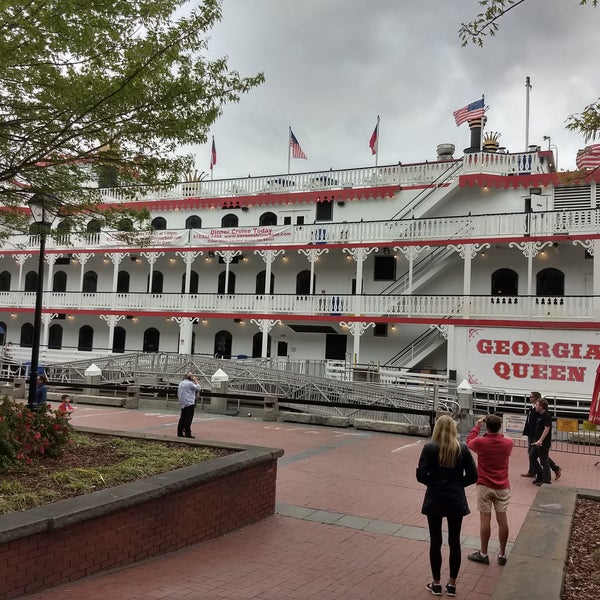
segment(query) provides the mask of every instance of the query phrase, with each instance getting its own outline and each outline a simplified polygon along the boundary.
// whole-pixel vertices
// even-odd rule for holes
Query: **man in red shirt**
[[[507,510],[511,494],[508,475],[509,459],[513,446],[513,440],[499,433],[503,420],[497,415],[490,415],[478,420],[466,439],[467,445],[478,457],[477,505],[480,512],[480,550],[468,556],[469,560],[489,565],[489,558],[487,553],[491,530],[491,514],[493,505],[498,525],[499,545],[498,564],[502,566],[506,565],[506,547],[509,531],[507,517]],[[483,436],[479,436],[480,428],[485,423],[487,431]]]

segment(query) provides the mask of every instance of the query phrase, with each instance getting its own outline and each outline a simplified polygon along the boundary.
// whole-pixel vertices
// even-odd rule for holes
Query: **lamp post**
[[[40,239],[35,310],[34,317],[33,333],[28,396],[28,405],[31,409],[36,407],[36,396],[40,346],[42,305],[43,299],[44,261],[45,255],[46,235],[58,213],[58,203],[56,197],[39,194],[33,194],[28,203],[34,222],[38,227],[38,234]]]

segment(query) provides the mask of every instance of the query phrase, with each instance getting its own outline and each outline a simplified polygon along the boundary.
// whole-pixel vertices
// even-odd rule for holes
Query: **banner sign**
[[[191,230],[191,242],[193,246],[202,245],[243,245],[264,242],[291,243],[293,240],[293,226],[280,227],[264,226],[262,227],[251,227],[208,229],[200,229]]]
[[[591,331],[501,329],[489,328],[469,328],[467,346],[468,382],[473,385],[511,390],[527,391],[536,390],[543,394],[558,394],[562,393],[592,395],[597,365],[600,361],[600,333]]]
[[[179,246],[187,244],[189,232],[189,230],[156,230],[149,232],[106,232],[105,234],[111,244],[132,245],[138,244],[141,246],[164,246],[175,245]]]

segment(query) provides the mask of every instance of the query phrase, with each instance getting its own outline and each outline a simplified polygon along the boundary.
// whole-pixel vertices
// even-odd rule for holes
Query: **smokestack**
[[[464,149],[464,153],[475,153],[481,151],[482,137],[482,129],[488,119],[484,116],[483,117],[472,120],[469,121],[470,132],[471,138],[471,146]]]

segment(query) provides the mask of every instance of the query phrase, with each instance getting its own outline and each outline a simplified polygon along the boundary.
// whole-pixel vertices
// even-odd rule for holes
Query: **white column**
[[[30,254],[19,254],[17,255],[12,255],[15,260],[19,266],[18,288],[17,286],[18,291],[23,291],[22,280],[23,266],[26,261],[33,256]]]
[[[238,250],[234,251],[216,251],[214,255],[220,256],[223,260],[226,266],[226,270],[224,292],[226,295],[228,292],[228,286],[229,276],[230,264],[235,257],[241,255],[243,251]]]
[[[515,248],[521,251],[528,260],[527,296],[532,296],[533,274],[533,269],[532,262],[534,257],[546,246],[552,245],[553,242],[549,241],[547,242],[510,242],[509,247]]]
[[[79,290],[82,291],[83,289],[83,284],[85,265],[89,259],[94,254],[90,253],[76,253],[72,256],[79,261],[81,266],[80,271],[80,279]]]
[[[372,248],[359,247],[355,248],[343,248],[343,252],[349,254],[356,263],[356,294],[358,295],[362,294],[363,265],[368,255],[373,252],[377,252],[379,248]]]
[[[43,326],[42,334],[41,347],[43,350],[47,350],[48,343],[49,337],[49,327],[52,320],[58,316],[57,314],[47,313],[42,313],[41,319]]]
[[[110,352],[111,354],[114,340],[114,332],[116,324],[126,316],[122,315],[116,315],[113,314],[109,315],[99,315],[100,319],[106,321],[109,327],[109,332],[107,348],[109,354]]]
[[[46,283],[46,287],[48,290],[52,290],[53,284],[53,272],[54,266],[58,258],[62,257],[62,254],[46,254],[45,259],[48,265],[48,272],[46,280],[45,278]]]
[[[374,322],[362,322],[354,321],[352,322],[340,322],[341,327],[347,327],[350,332],[353,336],[353,364],[355,365],[359,363],[360,359],[360,338],[368,328],[376,326]]]
[[[127,251],[122,253],[105,253],[105,257],[109,258],[113,264],[113,270],[112,293],[114,294],[117,292],[118,274],[119,267],[124,258],[130,254]]]
[[[179,324],[180,331],[179,340],[178,353],[190,355],[192,352],[193,325],[198,322],[199,318],[189,317],[171,317],[171,320]]]
[[[429,250],[429,246],[406,246],[402,247],[394,247],[394,250],[400,251],[409,262],[408,281],[407,287],[405,293],[409,295],[413,293],[413,272],[414,262],[420,253],[425,250]]]
[[[471,279],[471,273],[472,259],[482,250],[490,248],[490,244],[485,243],[483,244],[469,244],[452,246],[453,249],[458,252],[461,257],[464,261],[463,284],[463,317],[470,317],[470,311]]]
[[[273,326],[277,324],[281,324],[281,320],[255,319],[250,319],[250,323],[254,324],[262,331],[262,335],[261,358],[268,358],[268,335],[273,327]]]
[[[281,254],[285,254],[285,250],[254,250],[254,254],[259,255],[264,261],[266,266],[265,269],[265,294],[271,294],[271,282],[272,264],[275,258]]]
[[[183,260],[186,267],[185,275],[185,279],[184,292],[186,295],[190,293],[190,289],[191,273],[192,265],[196,257],[204,255],[202,251],[196,252],[190,251],[188,252],[176,252],[176,256],[179,256]]]
[[[160,257],[164,256],[164,252],[154,252],[152,253],[148,252],[144,252],[140,254],[148,261],[149,265],[148,293],[151,293],[153,280],[153,272],[155,263]]]
[[[298,252],[300,254],[304,254],[308,259],[310,263],[310,282],[309,293],[310,295],[314,294],[314,279],[315,263],[318,258],[324,253],[328,253],[330,249],[299,249]]]

